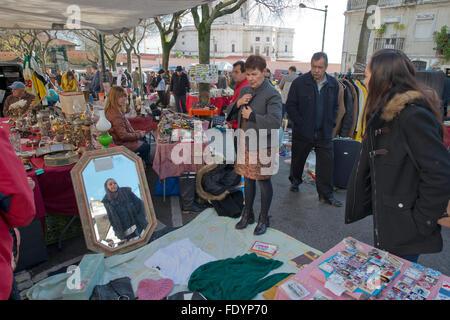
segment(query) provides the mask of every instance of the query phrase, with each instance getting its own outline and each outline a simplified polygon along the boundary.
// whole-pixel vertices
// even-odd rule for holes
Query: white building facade
[[[253,54],[258,54],[275,59],[293,59],[293,44],[295,29],[291,28],[283,28],[267,26],[250,25],[250,20],[248,10],[248,5],[246,2],[239,10],[232,14],[221,17],[215,20],[212,26],[211,35],[211,60],[215,57],[219,58],[223,58],[231,56],[247,56]],[[181,30],[176,43],[172,50],[173,53],[179,52],[186,56],[198,56],[198,33],[194,25],[185,25]]]
[[[450,26],[450,0],[380,0],[378,4],[380,9],[379,22],[380,27],[384,25],[385,32],[381,35],[372,30],[368,48],[367,59],[378,49],[389,48],[402,50],[413,62],[418,70],[424,70],[439,64],[440,60],[435,50],[434,32],[439,32],[444,25]],[[347,9],[345,13],[345,29],[341,67],[343,72],[353,71],[353,66],[356,60],[359,38],[367,0],[348,0]]]

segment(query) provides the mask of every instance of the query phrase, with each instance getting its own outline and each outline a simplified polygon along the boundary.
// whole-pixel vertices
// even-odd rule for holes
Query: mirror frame
[[[129,252],[147,244],[156,227],[157,223],[155,212],[150,192],[147,181],[144,167],[141,158],[135,153],[123,146],[117,146],[115,147],[85,152],[76,164],[71,170],[71,176],[78,208],[84,236],[87,248],[94,252],[103,253],[107,256]],[[145,234],[141,239],[132,241],[116,248],[111,248],[101,243],[96,238],[88,199],[82,175],[83,171],[89,163],[95,159],[107,157],[115,155],[122,155],[131,160],[135,164],[138,176],[145,208],[147,215],[147,219],[150,225]]]

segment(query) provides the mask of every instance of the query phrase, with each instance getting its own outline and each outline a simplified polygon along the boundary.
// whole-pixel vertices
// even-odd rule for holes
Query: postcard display
[[[191,82],[206,83],[217,83],[218,81],[218,66],[216,65],[202,64],[197,64],[189,67],[189,73]]]
[[[283,300],[289,299],[296,300],[348,300],[352,299],[395,300],[450,300],[450,278],[437,271],[403,259],[375,248],[349,237],[345,239],[320,257],[313,261],[294,276],[279,286],[275,298]]]

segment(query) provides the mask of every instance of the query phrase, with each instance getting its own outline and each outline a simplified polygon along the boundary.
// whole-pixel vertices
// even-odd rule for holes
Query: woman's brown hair
[[[120,87],[121,86],[113,85],[108,94],[104,109],[105,113],[112,109],[118,108],[120,111],[121,107],[118,103],[118,99],[123,95],[127,96],[127,94],[124,88]]]
[[[416,91],[420,92],[423,98],[421,99],[422,106],[430,110],[435,116],[440,124],[442,120],[439,110],[440,101],[434,91],[430,88],[419,83],[416,78],[416,72],[414,66],[406,55],[401,50],[387,49],[383,49],[374,53],[368,65],[371,75],[368,86],[368,94],[365,109],[365,118],[367,124],[375,112],[381,108],[385,107],[387,104],[395,95],[404,93],[408,91]]]
[[[252,55],[248,57],[244,65],[246,70],[251,69],[257,69],[262,72],[263,72],[267,65],[266,60],[262,57],[258,55]]]

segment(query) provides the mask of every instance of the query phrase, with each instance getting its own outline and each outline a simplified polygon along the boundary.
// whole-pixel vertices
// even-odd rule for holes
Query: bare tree
[[[167,19],[171,16],[162,17],[158,17],[154,18],[155,23],[159,31],[161,40],[162,52],[162,69],[167,70],[169,66],[169,62],[170,54],[171,50],[175,44],[179,34],[180,29],[182,28],[181,21],[182,17],[188,12],[185,10],[176,12],[172,15],[170,21]],[[169,40],[170,34],[171,36]]]

